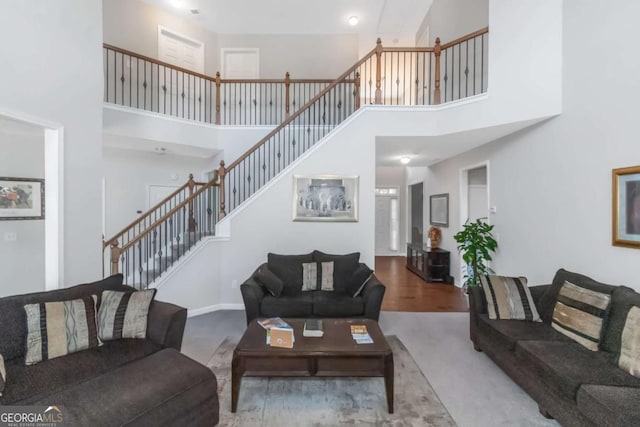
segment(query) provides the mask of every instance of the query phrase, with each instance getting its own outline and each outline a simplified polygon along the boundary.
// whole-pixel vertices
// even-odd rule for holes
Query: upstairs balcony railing
[[[251,80],[225,79],[218,73],[214,76],[208,76],[106,44],[103,49],[104,63],[104,102],[206,123],[222,125],[278,125],[309,103],[314,97],[334,83],[335,79],[294,79],[286,72],[283,79],[257,79]],[[460,99],[486,91],[487,75],[488,29],[486,28],[448,43],[441,44],[438,38],[434,47],[414,48],[383,48],[378,62],[370,61],[359,68],[357,74],[339,82],[334,95],[344,103],[351,102],[353,106],[368,104],[399,105],[431,105]]]

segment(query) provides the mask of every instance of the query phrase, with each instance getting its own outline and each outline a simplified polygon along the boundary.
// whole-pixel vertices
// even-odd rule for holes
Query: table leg
[[[231,412],[234,413],[236,412],[237,406],[242,375],[243,373],[241,367],[241,358],[234,354],[232,361],[232,370],[231,393]]]
[[[393,354],[385,356],[385,377],[384,375],[386,394],[388,406],[388,411],[391,415],[394,411],[394,369]]]

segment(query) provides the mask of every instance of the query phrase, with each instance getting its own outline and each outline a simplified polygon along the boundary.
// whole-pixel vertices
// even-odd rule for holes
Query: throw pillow
[[[611,294],[616,287],[596,281],[587,276],[565,270],[561,268],[557,271],[551,284],[543,294],[538,302],[538,309],[541,317],[544,322],[551,322],[560,290],[566,281],[590,290],[607,294]]]
[[[28,304],[24,306],[27,318],[27,331],[25,365],[30,365],[90,348],[95,348],[101,345],[96,330],[96,313],[97,295],[74,300],[33,304]]]
[[[302,263],[303,271],[303,282],[302,291],[313,291],[317,290],[328,291],[333,291],[334,289],[333,285],[334,271],[334,262],[313,262],[311,263]]]
[[[640,294],[636,292],[632,289],[624,286],[619,286],[613,292],[611,298],[611,305],[603,339],[601,345],[602,350],[616,354],[616,358],[620,353],[621,347],[622,332],[625,326],[630,309],[635,306],[640,308]]]
[[[266,266],[261,266],[255,274],[255,278],[258,282],[264,286],[271,295],[275,297],[279,297],[282,293],[284,288],[284,282],[279,278]]]
[[[284,287],[282,295],[287,296],[293,296],[298,295],[302,287],[302,264],[314,261],[312,253],[301,255],[281,255],[270,253],[268,255],[268,267],[275,275],[283,281]]]
[[[360,264],[356,271],[352,275],[347,284],[346,289],[347,293],[354,298],[360,295],[366,284],[373,274],[373,270],[371,270],[368,266],[364,264]]]
[[[487,301],[487,307],[490,319],[500,319],[525,320],[537,322],[541,321],[527,284],[527,279],[524,277],[510,277],[494,275],[483,275],[480,279]]]
[[[566,281],[559,292],[558,299],[553,312],[552,325],[554,329],[572,339],[592,351],[597,351],[602,337],[603,325],[608,314],[611,298],[609,294],[598,292],[581,287]]]
[[[5,388],[6,382],[6,371],[3,357],[0,353],[0,395],[1,397],[3,393]]]
[[[621,349],[618,361],[618,366],[632,375],[636,377],[640,377],[640,308],[634,306],[629,310],[622,333],[621,342]]]
[[[313,252],[313,261],[320,262],[334,262],[334,276],[333,281],[335,290],[341,292],[346,292],[347,285],[353,273],[355,272],[359,265],[360,253],[358,252],[342,255],[327,254],[317,250]]]
[[[151,290],[128,292],[104,291],[102,295],[102,301],[98,313],[98,332],[99,338],[103,341],[117,340],[125,338],[140,339],[146,338],[148,311],[156,291],[156,289]]]

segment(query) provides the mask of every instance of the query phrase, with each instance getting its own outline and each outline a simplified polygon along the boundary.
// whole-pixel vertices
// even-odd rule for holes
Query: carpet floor
[[[395,414],[388,414],[383,378],[260,378],[247,377],[242,379],[237,412],[233,415],[230,411],[231,389],[231,376],[230,369],[233,352],[239,338],[226,338],[215,352],[208,364],[218,379],[218,391],[220,402],[220,426],[264,427],[288,425],[318,427],[342,425],[361,426],[393,426],[398,427],[423,426],[457,426],[452,418],[404,345],[396,336],[386,337],[394,355]]]

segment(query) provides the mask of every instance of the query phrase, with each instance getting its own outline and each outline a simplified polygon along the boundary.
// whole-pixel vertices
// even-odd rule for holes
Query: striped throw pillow
[[[481,282],[487,301],[487,307],[490,319],[517,320],[525,320],[537,322],[541,321],[527,284],[527,279],[523,277],[509,277],[494,275],[485,275],[480,278]]]
[[[148,312],[156,291],[156,289],[151,290],[127,292],[109,291],[103,291],[101,304],[98,313],[98,332],[99,338],[103,341],[108,341],[126,338],[139,339],[146,338]]]
[[[101,345],[97,335],[96,324],[96,309],[97,297],[94,295],[75,300],[29,304],[24,306],[27,317],[27,344],[25,362],[28,366],[37,363]]]
[[[633,306],[629,311],[622,333],[621,342],[621,350],[618,362],[618,366],[632,375],[636,377],[640,377],[640,308]]]
[[[608,315],[611,298],[609,294],[598,292],[581,287],[570,282],[565,281],[559,293],[552,317],[552,327],[556,330],[577,342],[592,351],[597,351],[602,337],[603,325]]]
[[[303,263],[303,284],[302,291],[313,291],[317,290],[330,291],[334,290],[333,274],[334,272],[334,261],[329,262],[319,262]]]
[[[3,357],[0,353],[0,395],[1,397],[3,393],[5,388],[6,382],[6,371]]]

